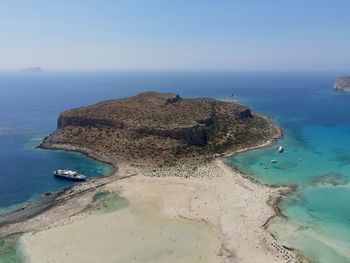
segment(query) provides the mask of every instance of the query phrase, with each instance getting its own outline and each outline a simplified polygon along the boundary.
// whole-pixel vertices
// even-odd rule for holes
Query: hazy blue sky
[[[0,69],[16,69],[37,65],[47,69],[180,69],[271,70],[350,70],[350,0],[274,0],[216,0],[127,0],[123,1],[113,0],[41,0],[9,0],[0,2]]]

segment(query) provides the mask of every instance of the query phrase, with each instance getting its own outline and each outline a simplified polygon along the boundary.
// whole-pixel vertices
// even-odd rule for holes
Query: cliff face
[[[42,146],[49,148],[54,145],[70,145],[87,149],[102,154],[118,158],[138,160],[155,160],[160,163],[179,158],[201,158],[232,149],[233,150],[263,142],[272,136],[276,129],[268,119],[252,114],[251,110],[245,106],[215,100],[207,98],[185,99],[176,94],[166,93],[147,92],[125,99],[104,101],[93,105],[63,112],[58,119],[57,130],[43,141]]]
[[[334,85],[334,89],[337,91],[346,92],[350,92],[350,77],[341,77],[337,78]]]

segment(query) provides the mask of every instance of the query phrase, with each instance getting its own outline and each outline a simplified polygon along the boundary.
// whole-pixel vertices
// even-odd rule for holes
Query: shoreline
[[[116,191],[131,201],[131,205],[135,197],[144,199],[150,196],[154,197],[156,191],[157,200],[161,198],[161,209],[167,217],[188,221],[194,224],[203,223],[207,225],[214,225],[220,241],[215,247],[219,247],[216,253],[221,256],[210,262],[231,262],[232,258],[236,258],[240,262],[295,262],[296,257],[293,251],[278,244],[271,234],[263,226],[264,222],[275,213],[273,208],[267,204],[268,196],[280,194],[281,189],[271,189],[263,185],[259,185],[241,176],[230,167],[224,164],[221,159],[215,159],[215,166],[210,167],[213,177],[209,178],[190,177],[185,179],[169,175],[158,177],[150,177],[141,171],[139,176],[125,178],[125,180],[115,180],[104,186],[102,190]],[[55,240],[60,240],[60,235],[56,236],[55,228],[63,231],[67,236],[66,227],[70,226],[74,229],[68,228],[73,232],[89,222],[84,219],[91,217],[78,213],[57,223],[32,234],[25,234],[27,245],[33,242],[32,253],[33,262],[41,262],[35,255],[41,252],[35,249],[46,245],[39,240],[49,238]],[[110,224],[105,219],[101,219],[105,224]],[[243,243],[238,240],[247,239]],[[102,222],[95,218],[95,222]],[[66,253],[75,253],[70,250]],[[122,212],[116,212],[116,216]],[[174,201],[175,195],[178,200]],[[173,173],[169,169],[169,174]],[[253,257],[256,261],[251,261]],[[42,258],[46,256],[41,254]]]
[[[40,144],[35,147],[40,149],[47,150],[53,150],[70,152],[74,152],[79,153],[98,162],[106,164],[112,166],[112,171],[110,175],[114,174],[118,169],[118,162],[112,160],[111,158],[101,154],[97,154],[88,149],[85,149],[80,147],[72,146],[74,145],[62,144],[58,145],[52,144],[51,145],[45,144],[42,142],[49,136],[46,136]]]
[[[127,162],[112,161],[112,159],[106,156],[96,154],[86,149],[69,145],[54,145],[46,146],[40,145],[39,148],[48,149],[70,151],[78,152],[96,160],[97,161],[106,163],[113,166],[113,172],[109,175],[102,178],[98,178],[90,180],[86,183],[91,185],[88,191],[91,191],[89,198],[84,200],[76,209],[74,213],[64,214],[63,218],[68,218],[73,217],[82,212],[83,208],[87,206],[91,201],[94,195],[92,193],[96,193],[99,188],[103,188],[107,185],[122,181],[122,179],[126,179],[139,173],[128,175],[127,171],[130,170],[135,171],[134,167]],[[229,174],[237,176],[241,179],[248,181],[253,185],[274,191],[280,195],[291,191],[291,189],[280,190],[284,187],[273,187],[267,186],[241,173],[239,170],[224,163],[223,158],[241,153],[247,151],[270,146],[283,136],[283,131],[276,126],[272,126],[279,132],[275,136],[264,143],[254,147],[245,148],[234,152],[223,154],[220,158],[215,158],[211,162],[216,164],[226,171],[230,170]],[[278,206],[279,198],[269,195],[269,199],[265,200],[264,204],[271,208],[274,212],[259,227],[272,238],[273,242],[271,243],[278,253],[287,253],[291,259],[295,261],[281,261],[282,262],[295,262],[296,258],[300,256],[292,249],[278,244],[276,239],[266,228],[266,226],[271,219],[279,214],[278,211]],[[86,194],[85,183],[77,185],[79,184],[58,191],[63,195],[74,192],[74,196],[69,199],[78,199]],[[13,233],[6,235],[3,230],[0,233],[0,237],[4,237],[15,234],[36,231],[45,231],[47,227],[51,228],[51,223],[49,219],[44,224],[29,228],[23,227],[22,231],[8,231]],[[31,219],[38,217],[40,218],[42,214],[48,213],[58,207],[64,205],[65,200],[55,200],[54,205],[31,216]],[[15,222],[15,225],[22,224],[25,226],[27,222]],[[186,184],[188,179],[179,178]],[[147,175],[140,177],[153,178]],[[50,217],[49,214],[46,218]],[[240,262],[245,262],[244,260]]]

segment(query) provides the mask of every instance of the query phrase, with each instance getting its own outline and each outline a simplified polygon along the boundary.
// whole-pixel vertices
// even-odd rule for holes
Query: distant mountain
[[[29,68],[25,68],[21,71],[23,72],[34,73],[44,72],[44,70],[42,68],[38,67],[27,67]]]
[[[349,76],[346,76],[342,77],[338,77],[335,82],[334,87],[335,90],[337,91],[346,92],[350,92],[350,78]]]

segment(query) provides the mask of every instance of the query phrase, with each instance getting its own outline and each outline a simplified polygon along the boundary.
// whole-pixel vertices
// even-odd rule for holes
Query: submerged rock
[[[345,185],[349,183],[349,179],[342,174],[341,173],[333,172],[329,172],[313,179],[310,184],[315,187],[322,185],[330,185],[334,186]]]

